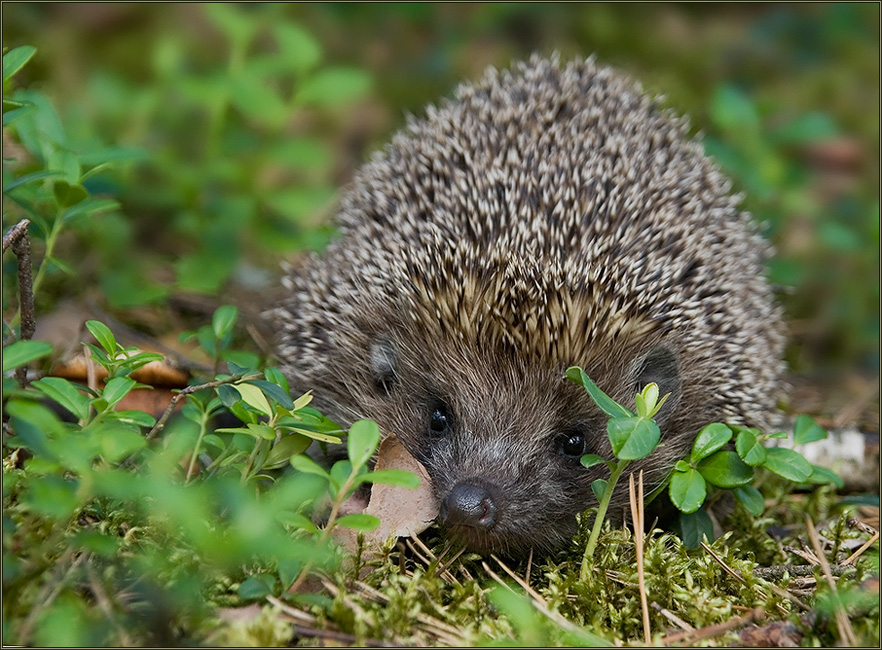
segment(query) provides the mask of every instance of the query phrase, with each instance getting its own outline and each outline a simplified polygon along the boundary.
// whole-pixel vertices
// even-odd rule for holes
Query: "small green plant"
[[[595,454],[587,454],[581,458],[582,465],[588,468],[604,463],[610,470],[610,478],[593,481],[592,488],[600,503],[592,530],[584,554],[581,570],[582,580],[587,579],[590,563],[616,483],[630,462],[648,456],[658,445],[660,438],[660,429],[653,419],[668,398],[667,394],[659,400],[659,391],[656,383],[651,383],[636,395],[636,413],[620,405],[604,393],[587,375],[580,367],[570,367],[565,374],[569,380],[584,387],[594,401],[610,418],[607,425],[607,432],[616,460],[607,460]]]
[[[309,406],[310,393],[293,400],[279,370],[243,368],[229,361],[229,373],[216,374],[213,381],[183,389],[158,421],[151,414],[123,407],[126,396],[145,387],[129,376],[160,356],[121,346],[109,328],[94,320],[86,324],[98,343],[87,345],[92,361],[107,372],[107,381],[92,388],[60,377],[44,377],[23,388],[6,376],[2,388],[11,436],[4,438],[3,497],[4,633],[21,642],[42,645],[130,645],[131,634],[164,646],[175,640],[199,638],[214,606],[275,596],[295,599],[288,591],[315,571],[334,571],[340,558],[328,541],[336,526],[368,531],[380,522],[368,515],[339,515],[340,507],[359,485],[371,481],[414,487],[418,480],[412,473],[394,471],[368,472],[367,465],[379,442],[379,430],[373,422],[361,421],[352,426],[347,441],[348,458],[325,470],[302,453],[311,442],[339,443],[344,430]],[[51,345],[36,341],[17,341],[4,349],[4,374],[51,352]],[[331,514],[322,530],[313,523],[319,503],[331,502]],[[219,339],[234,325],[236,315],[224,307],[214,321],[225,325]],[[241,426],[217,427],[215,417],[226,410],[241,420]],[[173,407],[182,401],[181,418],[168,419]],[[89,594],[101,593],[103,606],[97,609]],[[160,602],[177,602],[176,613],[163,609]]]
[[[708,484],[716,488],[733,490],[736,498],[749,513],[759,517],[765,508],[762,496],[753,485],[755,467],[762,467],[785,479],[801,484],[805,483],[842,485],[841,479],[832,471],[810,463],[796,450],[779,447],[766,447],[763,443],[775,438],[788,438],[786,433],[763,434],[757,429],[713,423],[703,428],[696,438],[689,456],[677,462],[667,480],[650,495],[650,501],[667,486],[671,501],[681,512],[680,527],[681,537],[688,548],[696,548],[704,536],[713,539],[712,523],[702,507],[708,495]],[[660,443],[660,430],[652,418],[658,413],[668,396],[660,398],[657,384],[651,383],[635,396],[636,413],[617,403],[600,389],[580,367],[570,367],[565,374],[569,380],[584,387],[598,407],[609,416],[607,431],[615,459],[608,460],[594,454],[587,454],[581,458],[582,466],[589,467],[604,464],[610,469],[610,479],[597,479],[591,486],[600,504],[585,550],[581,570],[581,579],[587,579],[589,566],[615,485],[630,462],[647,457]],[[826,438],[828,433],[805,414],[796,419],[793,438],[794,444],[804,444]],[[735,451],[724,448],[736,434]]]

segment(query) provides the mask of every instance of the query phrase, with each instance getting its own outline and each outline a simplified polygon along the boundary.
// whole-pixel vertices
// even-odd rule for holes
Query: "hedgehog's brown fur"
[[[780,372],[782,339],[779,315],[761,271],[768,247],[730,192],[730,184],[687,133],[685,122],[659,109],[635,84],[590,59],[563,66],[557,61],[535,57],[511,71],[490,70],[478,84],[460,86],[454,100],[427,109],[425,119],[414,119],[365,165],[341,200],[341,237],[285,281],[291,297],[272,312],[279,325],[278,353],[295,390],[314,389],[318,407],[345,424],[366,416],[397,436],[426,465],[440,500],[447,500],[456,485],[478,486],[479,497],[457,495],[479,511],[474,521],[450,521],[452,532],[475,549],[511,551],[557,547],[573,535],[575,514],[596,503],[589,485],[605,471],[579,465],[579,434],[585,437],[584,451],[611,457],[604,417],[581,389],[562,379],[567,366],[580,365],[609,395],[630,406],[639,385],[652,380],[674,395],[659,415],[664,444],[649,459],[632,464],[656,484],[690,445],[701,424],[716,420],[763,427],[774,410]],[[480,520],[486,512],[484,496],[492,501],[492,518]]]

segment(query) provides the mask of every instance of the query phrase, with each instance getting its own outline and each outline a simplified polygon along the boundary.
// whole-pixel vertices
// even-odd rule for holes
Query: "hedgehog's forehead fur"
[[[323,256],[286,280],[292,299],[274,312],[282,326],[278,353],[302,389],[320,386],[335,348],[351,347],[386,324],[429,346],[461,345],[514,355],[533,364],[563,369],[568,365],[606,361],[628,342],[674,333],[688,362],[704,362],[723,415],[733,421],[764,422],[780,371],[778,317],[761,273],[767,246],[730,192],[730,183],[704,155],[701,145],[688,137],[686,122],[663,110],[633,82],[589,59],[562,66],[557,59],[533,58],[509,71],[488,70],[481,82],[459,86],[453,99],[428,108],[423,119],[408,118],[407,127],[365,165],[342,197],[339,215],[341,234]]]

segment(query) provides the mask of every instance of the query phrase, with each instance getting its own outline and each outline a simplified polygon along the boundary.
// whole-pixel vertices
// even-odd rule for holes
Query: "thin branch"
[[[751,610],[743,616],[718,624],[713,625],[687,632],[678,633],[665,637],[660,641],[665,645],[670,645],[674,643],[685,642],[690,642],[716,637],[743,626],[764,618],[765,612],[758,607]]]
[[[28,233],[29,220],[23,219],[12,228],[3,238],[2,249],[4,253],[11,246],[17,259],[19,292],[20,336],[20,340],[31,340],[35,331],[34,302],[30,247],[30,240]],[[27,367],[16,368],[14,375],[19,384],[25,386],[27,377]]]
[[[181,390],[171,399],[169,404],[158,421],[145,437],[148,441],[162,431],[167,421],[174,411],[180,401],[190,394],[203,390],[216,388],[222,385],[235,383],[244,379],[251,379],[260,377],[256,374],[247,376],[243,373],[221,380],[217,380],[198,385],[189,386]]]

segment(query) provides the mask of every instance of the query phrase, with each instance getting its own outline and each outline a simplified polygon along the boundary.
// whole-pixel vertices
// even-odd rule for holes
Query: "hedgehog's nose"
[[[483,487],[468,483],[459,483],[453,489],[442,501],[440,509],[441,518],[448,526],[463,526],[489,529],[495,524],[498,510],[493,498],[489,491]]]

